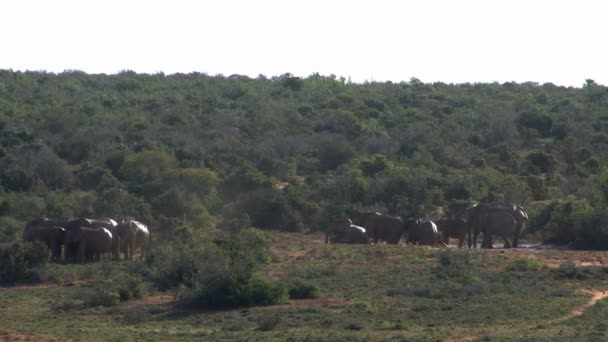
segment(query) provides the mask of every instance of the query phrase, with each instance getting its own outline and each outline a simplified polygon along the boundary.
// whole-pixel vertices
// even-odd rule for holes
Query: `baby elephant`
[[[441,240],[437,227],[435,223],[429,220],[409,218],[404,224],[407,237],[406,243],[434,246],[436,244],[445,245]]]
[[[347,218],[342,219],[337,219],[330,224],[325,234],[325,243],[359,244],[368,244],[370,239],[366,232],[365,228],[359,226],[353,225],[351,220]]]
[[[457,219],[443,218],[436,221],[437,228],[441,234],[443,243],[448,244],[450,238],[458,239],[458,247],[462,248],[467,235],[468,230],[468,226],[467,222],[463,219]]]

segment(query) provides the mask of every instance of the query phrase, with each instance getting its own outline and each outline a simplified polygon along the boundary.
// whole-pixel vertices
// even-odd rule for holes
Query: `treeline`
[[[608,194],[608,172],[604,170],[608,148],[608,89],[588,79],[580,88],[568,88],[547,84],[426,84],[419,81],[354,84],[333,76],[312,75],[304,79],[287,74],[276,77],[208,76],[203,74],[147,75],[127,71],[114,75],[89,75],[75,70],[57,74],[2,70],[0,74],[0,240],[9,241],[19,235],[25,221],[36,217],[129,216],[151,223],[152,229],[161,239],[184,227],[215,227],[232,230],[250,227],[295,231],[323,229],[331,218],[369,209],[405,216],[459,216],[468,205],[478,201],[512,201],[526,206],[532,217],[530,232],[563,240],[557,227],[568,221],[554,211],[564,208],[563,202],[583,202],[593,209],[594,234],[608,234],[603,216]]]

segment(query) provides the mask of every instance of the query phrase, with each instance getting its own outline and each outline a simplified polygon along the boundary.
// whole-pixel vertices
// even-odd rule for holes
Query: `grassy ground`
[[[0,340],[153,340],[266,341],[270,340],[311,341],[364,341],[371,340],[394,341],[602,341],[608,338],[608,300],[602,299],[604,290],[608,290],[608,274],[603,266],[605,252],[583,252],[548,250],[514,250],[462,251],[406,246],[363,246],[323,245],[321,236],[281,233],[268,233],[276,258],[263,268],[263,273],[273,279],[287,283],[298,280],[319,287],[319,297],[312,299],[292,300],[281,305],[222,311],[188,310],[175,305],[173,294],[146,290],[143,298],[134,299],[112,306],[86,306],[97,289],[96,285],[115,272],[125,272],[130,266],[126,264],[52,265],[46,274],[48,281],[41,285],[0,288]]]

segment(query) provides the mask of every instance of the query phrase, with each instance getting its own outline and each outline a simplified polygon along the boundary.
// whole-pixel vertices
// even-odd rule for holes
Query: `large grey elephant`
[[[43,218],[33,220],[27,223],[23,232],[23,240],[31,242],[36,241],[44,242],[48,248],[51,254],[51,260],[56,261],[61,258],[61,251],[65,236],[65,228],[58,225],[63,223],[58,220]]]
[[[325,233],[325,243],[361,244],[368,244],[370,240],[365,228],[355,225],[353,225],[351,220],[347,218],[343,218],[332,221]]]
[[[467,208],[465,216],[469,225],[468,240],[468,246],[471,247],[471,235],[473,232],[473,224],[476,223],[478,224],[480,215],[490,212],[499,211],[505,212],[511,215],[516,222],[516,227],[510,238],[512,238],[512,244],[509,244],[509,247],[517,247],[519,242],[519,237],[522,232],[527,226],[528,218],[528,214],[522,206],[511,203],[483,203]],[[479,228],[483,231],[482,227]]]
[[[405,232],[407,235],[406,243],[434,246],[436,244],[442,244],[441,237],[438,231],[436,224],[430,220],[419,219],[415,218],[407,219],[404,225]]]
[[[504,248],[512,248],[511,238],[515,235],[517,228],[517,222],[510,212],[499,210],[483,212],[479,215],[473,218],[470,224],[473,236],[473,248],[476,248],[477,235],[480,233],[484,233],[482,248],[492,248],[492,235],[499,235],[503,237],[504,241]]]
[[[76,249],[76,256],[80,262],[85,262],[88,255],[93,260],[100,261],[104,254],[112,252],[112,243],[113,241],[112,234],[108,229],[101,227],[96,228],[86,227],[71,227],[65,234],[65,240],[66,248],[70,245],[74,245]]]
[[[133,260],[134,254],[137,248],[141,248],[141,258],[144,259],[147,250],[149,246],[150,238],[150,234],[147,226],[139,221],[131,220],[124,220],[115,228],[114,241],[118,241],[120,248],[123,252],[126,260]]]
[[[70,220],[67,224],[66,231],[83,227],[92,228],[105,228],[111,232],[113,238],[112,245],[112,254],[114,259],[117,261],[120,247],[116,232],[116,228],[118,224],[115,220],[108,218],[89,218],[81,217],[79,218]],[[66,242],[66,258],[72,259],[76,257],[76,247],[74,243],[70,242],[69,245]]]
[[[467,233],[469,228],[467,223],[464,219],[448,218],[443,218],[436,221],[435,222],[440,233],[444,244],[448,245],[450,238],[458,239],[458,247],[461,249],[466,239]]]
[[[403,220],[397,216],[392,216],[375,212],[366,212],[358,215],[355,219],[354,224],[364,228],[369,236],[376,244],[381,240],[389,244],[399,244],[404,232],[404,227]]]

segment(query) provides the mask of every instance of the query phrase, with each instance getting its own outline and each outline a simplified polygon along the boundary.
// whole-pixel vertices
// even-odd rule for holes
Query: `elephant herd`
[[[48,248],[51,254],[51,260],[58,261],[62,258],[62,249],[65,260],[77,260],[81,262],[90,261],[98,261],[107,256],[111,256],[115,260],[120,260],[120,253],[123,253],[125,259],[133,260],[136,249],[141,249],[141,258],[143,259],[150,242],[150,234],[147,226],[139,221],[124,219],[119,222],[109,218],[94,219],[83,217],[69,220],[63,219],[39,218],[27,223],[23,232],[23,241],[38,241],[44,243]]]
[[[334,220],[325,231],[325,243],[362,244],[385,242],[389,244],[399,244],[404,236],[406,244],[433,245],[447,246],[451,238],[458,240],[458,247],[462,249],[465,239],[469,248],[477,248],[477,236],[483,233],[482,248],[493,248],[493,236],[501,236],[504,241],[504,248],[517,247],[520,235],[527,225],[528,215],[524,208],[519,205],[508,203],[481,203],[468,208],[465,213],[465,218],[443,218],[434,222],[427,219],[412,218],[405,220],[397,216],[392,216],[375,212],[365,212],[358,215],[352,220],[348,218],[342,218]]]

